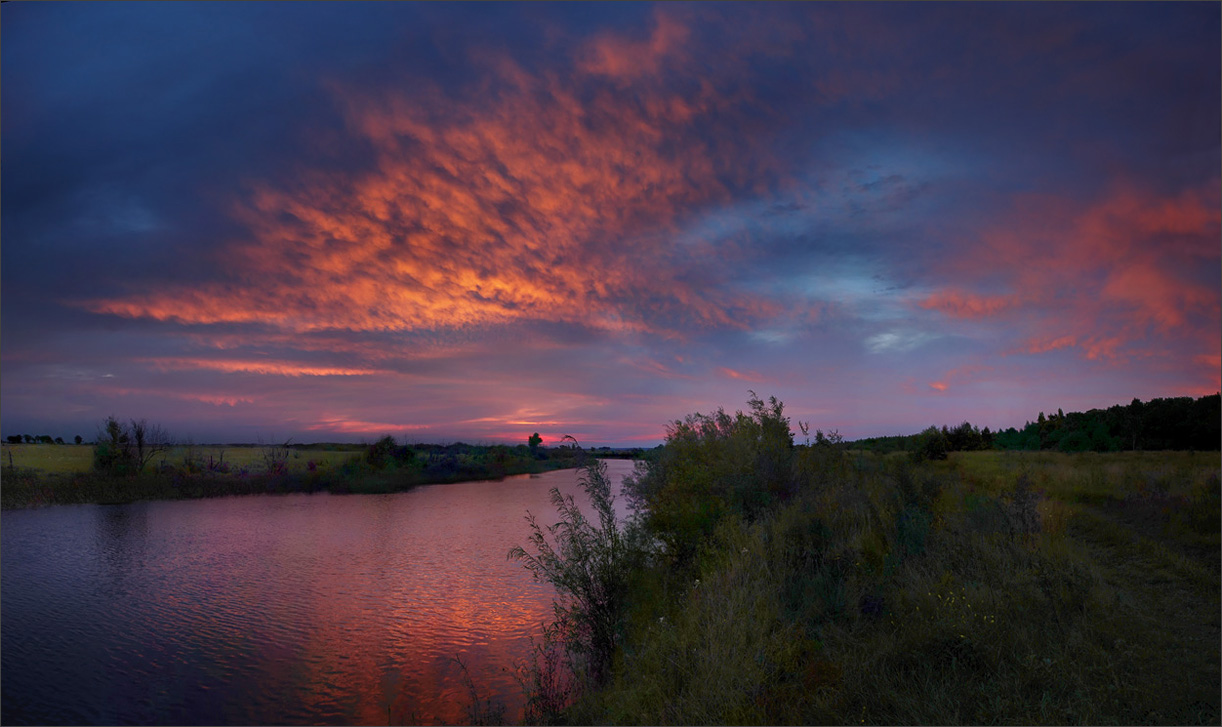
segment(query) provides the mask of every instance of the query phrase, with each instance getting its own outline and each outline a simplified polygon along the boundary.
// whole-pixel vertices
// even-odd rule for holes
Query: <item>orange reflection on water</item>
[[[578,492],[574,470],[485,482],[426,487],[391,496],[293,496],[172,503],[151,508],[140,535],[142,552],[158,550],[164,575],[152,578],[158,612],[146,615],[151,628],[167,631],[154,637],[189,663],[206,663],[218,679],[217,695],[232,723],[323,723],[362,724],[467,722],[471,698],[458,658],[463,661],[480,697],[504,704],[508,720],[520,719],[524,698],[513,671],[530,653],[530,639],[551,615],[552,587],[532,581],[525,569],[505,557],[512,546],[526,543],[525,512],[533,511],[544,525],[555,521],[547,491]],[[632,469],[631,461],[610,462],[614,482]],[[153,542],[165,532],[180,534],[176,547]],[[111,566],[123,574],[132,564],[124,560]]]

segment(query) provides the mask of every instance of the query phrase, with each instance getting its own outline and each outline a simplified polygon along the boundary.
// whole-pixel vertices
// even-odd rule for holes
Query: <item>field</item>
[[[26,468],[48,473],[66,474],[87,472],[92,468],[93,445],[12,444],[4,442],[0,456],[0,465],[7,467]],[[185,459],[196,458],[203,460],[224,461],[234,468],[260,469],[264,464],[264,447],[257,445],[237,446],[178,446],[154,458],[150,466],[156,465],[163,461],[175,465],[181,464]],[[291,448],[286,464],[290,472],[304,472],[311,460],[317,465],[337,466],[361,454],[363,448],[348,450]]]
[[[1222,527],[1219,452],[1048,453],[991,451],[952,453],[947,460],[915,463],[907,454],[879,455],[818,447],[758,448],[759,439],[727,427],[680,440],[635,488],[655,507],[642,526],[655,544],[610,570],[626,588],[614,652],[605,652],[606,678],[593,678],[585,664],[597,663],[598,651],[582,640],[582,623],[556,632],[577,679],[557,690],[555,644],[536,658],[531,719],[582,724],[1216,724],[1220,723]],[[593,532],[591,553],[612,540]]]
[[[449,445],[399,445],[388,437],[369,445],[298,445],[180,446],[150,455],[142,468],[135,448],[116,445],[96,449],[92,445],[5,444],[0,456],[0,508],[6,509],[80,503],[116,504],[140,500],[175,499],[268,493],[329,492],[343,494],[400,492],[421,485],[499,478],[574,466],[574,449],[456,443]],[[97,452],[104,458],[94,463]]]

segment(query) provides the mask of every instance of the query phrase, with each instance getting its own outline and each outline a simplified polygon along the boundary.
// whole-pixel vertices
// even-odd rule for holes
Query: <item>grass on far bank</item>
[[[114,475],[93,470],[93,445],[4,444],[1,472],[0,507],[6,509],[63,504],[94,503],[108,504],[157,499],[179,499],[247,494],[329,492],[340,494],[387,494],[421,485],[499,478],[511,475],[541,472],[573,466],[570,449],[468,445],[464,444],[399,446],[387,438],[374,445],[331,445],[321,448],[249,445],[220,447],[180,446],[154,456],[138,475]]]
[[[0,448],[0,465],[7,469],[11,464],[17,468],[39,470],[46,473],[87,473],[93,467],[93,444],[18,444],[4,443]],[[222,446],[175,446],[149,463],[151,468],[162,463],[180,463],[189,456],[204,460],[224,461],[234,468],[247,468],[250,472],[259,469],[263,464],[264,446],[254,444]],[[289,447],[291,454],[285,462],[290,472],[306,471],[309,462],[334,466],[360,456],[365,449],[363,445],[327,445],[326,448],[307,448]]]

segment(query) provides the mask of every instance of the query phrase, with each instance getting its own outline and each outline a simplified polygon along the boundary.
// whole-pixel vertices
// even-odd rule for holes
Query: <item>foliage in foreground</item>
[[[666,448],[624,485],[644,513],[651,545],[634,552],[610,670],[599,684],[552,693],[553,710],[527,714],[528,720],[596,724],[779,724],[1144,723],[1216,724],[1219,720],[1219,551],[1221,534],[1218,453],[951,453],[947,460],[915,463],[906,455],[850,454],[824,436],[805,446],[792,444],[779,403],[753,400],[749,414],[693,416],[673,426]],[[582,560],[581,550],[556,550],[567,568]]]
[[[521,561],[537,580],[552,584],[561,596],[554,604],[554,621],[550,624],[538,649],[535,670],[524,682],[528,696],[528,717],[535,721],[552,721],[569,695],[606,683],[612,659],[622,639],[623,621],[633,574],[644,551],[637,539],[640,528],[618,522],[605,462],[588,457],[582,462],[579,483],[586,494],[598,522],[591,522],[571,495],[563,495],[553,487],[550,498],[560,517],[556,525],[540,526],[533,514],[528,514],[531,552],[520,546],[510,550],[509,558]]]

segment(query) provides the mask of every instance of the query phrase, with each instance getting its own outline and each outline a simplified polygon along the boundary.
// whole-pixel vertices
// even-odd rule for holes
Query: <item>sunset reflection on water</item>
[[[66,722],[201,724],[268,723],[377,724],[465,722],[471,698],[457,659],[463,660],[481,697],[505,703],[509,720],[520,718],[524,700],[513,670],[530,653],[530,638],[550,616],[553,591],[506,557],[509,548],[527,542],[526,510],[554,523],[548,491],[579,492],[573,470],[499,481],[423,487],[406,493],[381,496],[294,495],[59,508],[3,515],[3,690],[5,723]],[[630,461],[608,463],[614,483],[632,470]]]

